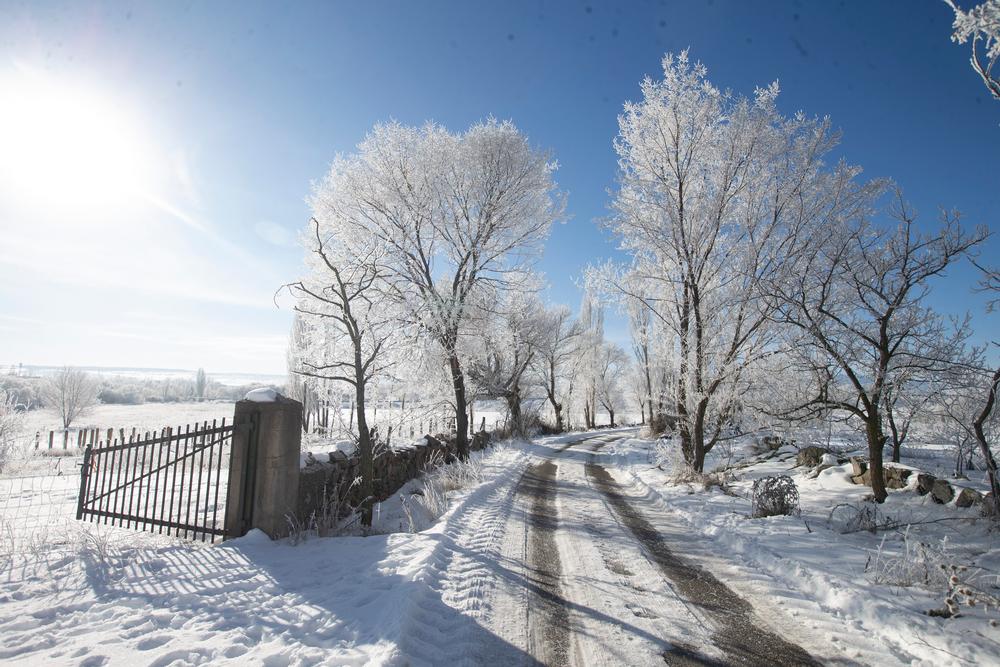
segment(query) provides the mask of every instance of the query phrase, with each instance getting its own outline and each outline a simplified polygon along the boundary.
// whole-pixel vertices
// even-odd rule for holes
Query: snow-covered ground
[[[0,560],[0,661],[12,664],[203,664],[404,664],[420,654],[428,664],[446,648],[455,624],[472,625],[476,622],[441,602],[443,574],[458,556],[450,543],[460,524],[463,534],[488,532],[499,511],[493,501],[509,492],[529,457],[524,446],[507,446],[478,454],[478,486],[449,492],[450,509],[442,518],[414,516],[414,523],[435,523],[422,533],[410,533],[410,516],[422,512],[412,494],[418,485],[412,483],[379,507],[374,535],[273,541],[258,532],[212,547],[94,524],[74,522],[75,478],[67,477],[41,482],[53,501],[44,517],[49,529],[35,532],[29,547]],[[451,647],[458,657],[462,647]]]
[[[690,551],[755,605],[785,618],[786,627],[809,643],[818,641],[836,648],[848,662],[877,665],[1000,665],[1000,631],[987,621],[1000,618],[999,609],[965,608],[959,618],[946,619],[927,616],[926,611],[944,606],[946,576],[939,564],[969,565],[978,585],[996,596],[1000,591],[1000,533],[979,517],[978,509],[939,505],[910,489],[894,490],[880,510],[880,522],[893,519],[912,526],[872,533],[865,530],[843,533],[844,523],[854,517],[861,502],[871,489],[850,483],[850,464],[828,468],[811,480],[808,468],[796,467],[795,450],[788,446],[774,458],[737,470],[727,493],[716,487],[706,491],[696,483],[673,483],[669,462],[655,465],[651,441],[635,438],[611,444],[604,450],[623,479],[654,502],[660,516],[690,536]],[[750,519],[753,481],[763,476],[791,475],[801,495],[801,515]],[[920,469],[940,472],[950,470],[950,454],[942,448],[916,448],[901,462]],[[955,480],[959,484],[983,488],[982,472],[972,473],[969,480]],[[737,445],[737,457],[748,456],[749,439]],[[930,581],[923,583],[925,563]]]
[[[258,532],[214,547],[74,520],[76,481],[74,473],[0,479],[0,520],[14,527],[0,538],[21,540],[0,559],[0,661],[16,664],[513,664],[550,656],[578,664],[657,664],[690,655],[728,665],[733,648],[720,641],[720,621],[669,576],[593,476],[598,468],[673,552],[704,569],[753,605],[753,629],[801,648],[822,663],[877,665],[1000,665],[1000,634],[986,622],[998,613],[970,609],[954,620],[931,617],[923,613],[944,603],[938,574],[927,584],[902,581],[923,556],[979,567],[977,585],[989,588],[1000,568],[999,533],[990,531],[974,510],[939,505],[908,490],[892,491],[882,513],[915,524],[908,530],[842,533],[842,517],[829,518],[834,507],[858,503],[869,489],[849,483],[847,466],[831,467],[813,478],[795,463],[793,449],[737,469],[727,491],[674,481],[669,461],[657,459],[654,443],[623,429],[570,435],[513,443],[475,454],[473,464],[413,481],[379,506],[372,535],[351,524],[336,538],[306,534],[274,543]],[[749,495],[754,479],[773,474],[791,474],[801,493],[801,515],[751,519]],[[947,470],[947,451],[938,456],[918,454],[905,462],[927,469],[929,460]],[[750,455],[745,440],[733,451],[733,462]]]

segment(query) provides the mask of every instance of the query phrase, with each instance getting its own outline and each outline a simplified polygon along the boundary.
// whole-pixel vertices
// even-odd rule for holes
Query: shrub
[[[798,515],[800,511],[798,490],[792,478],[786,475],[759,478],[754,483],[752,493],[752,518],[760,518],[781,515]]]
[[[831,510],[828,523],[833,530],[843,534],[857,532],[864,530],[873,533],[880,529],[892,529],[900,526],[900,522],[893,517],[884,513],[874,501],[867,500],[854,504],[841,503],[837,505]]]

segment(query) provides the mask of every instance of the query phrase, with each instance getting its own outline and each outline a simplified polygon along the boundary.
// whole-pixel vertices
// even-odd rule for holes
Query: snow
[[[286,539],[273,542],[259,530],[214,547],[72,520],[73,478],[66,478],[66,501],[58,514],[66,548],[49,551],[24,551],[6,563],[0,560],[0,661],[11,664],[86,665],[133,663],[138,659],[146,664],[390,664],[435,662],[420,637],[454,636],[456,625],[474,632],[474,622],[440,600],[445,561],[452,556],[451,541],[459,527],[483,528],[478,511],[492,512],[488,499],[507,492],[529,456],[521,448],[507,447],[482,453],[483,481],[476,488],[451,492],[452,509],[423,533],[393,532],[408,529],[400,498],[415,491],[414,482],[380,505],[375,527],[386,534],[307,539],[297,545]],[[466,598],[469,609],[477,604],[474,590]],[[453,659],[461,657],[462,645],[451,647]]]
[[[982,610],[965,610],[962,618],[944,619],[926,616],[926,610],[942,607],[945,594],[941,588],[873,583],[873,566],[879,556],[905,557],[904,530],[840,534],[831,523],[831,511],[840,504],[857,504],[872,490],[850,482],[850,464],[831,466],[810,480],[807,469],[796,467],[793,451],[739,470],[728,494],[717,488],[707,492],[691,484],[668,484],[669,472],[650,464],[651,441],[635,438],[607,447],[624,479],[654,500],[659,531],[677,530],[698,538],[687,540],[693,554],[760,609],[784,619],[781,627],[799,632],[798,642],[818,656],[833,646],[841,659],[879,665],[905,664],[927,666],[1000,664],[1000,633],[987,622]],[[892,491],[881,512],[902,522],[914,522],[907,536],[911,543],[919,542],[936,549],[945,548],[955,563],[974,564],[994,574],[1000,571],[1000,536],[977,518],[977,510],[937,505],[928,497],[904,489]],[[791,475],[800,491],[801,516],[749,520],[751,487],[756,478],[780,474]],[[910,461],[919,469],[929,459]],[[978,481],[961,480],[965,485],[978,486]]]
[[[260,403],[266,403],[275,402],[279,396],[278,392],[272,388],[259,388],[251,390],[245,395],[244,400]]]
[[[468,485],[447,492],[441,516],[426,507],[427,485],[416,479],[378,506],[372,535],[350,523],[340,537],[272,541],[259,530],[214,547],[74,520],[76,467],[54,468],[45,476],[0,478],[0,531],[12,526],[21,549],[0,553],[0,661],[13,664],[381,664],[526,663],[533,633],[525,619],[533,577],[526,539],[530,498],[515,492],[523,471],[551,456],[557,465],[559,528],[554,535],[565,575],[560,579],[579,655],[616,664],[653,664],[673,642],[697,647],[708,658],[721,658],[706,628],[609,509],[588,478],[584,465],[593,459],[604,466],[655,529],[750,602],[763,622],[825,663],[933,666],[998,664],[998,634],[975,609],[956,619],[931,618],[922,612],[941,605],[943,594],[933,587],[875,583],[873,563],[906,553],[902,531],[839,533],[829,519],[834,506],[859,502],[871,490],[849,483],[850,465],[834,464],[814,476],[795,465],[793,447],[738,469],[728,491],[671,481],[672,471],[653,462],[653,443],[624,428],[588,434],[607,442],[591,457],[589,444],[559,451],[579,433],[514,443],[475,454]],[[1000,572],[999,534],[989,532],[971,510],[939,505],[908,490],[891,491],[882,513],[916,523],[906,537],[934,547],[944,543],[955,560]],[[801,492],[801,516],[748,519],[752,481],[773,474],[790,474]],[[923,469],[948,464],[942,457],[909,457],[904,463]],[[748,440],[737,444],[735,458],[747,456]],[[46,459],[55,466],[70,460]]]

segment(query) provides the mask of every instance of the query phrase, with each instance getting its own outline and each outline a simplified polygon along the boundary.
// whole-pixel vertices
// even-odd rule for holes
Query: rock
[[[344,452],[339,450],[334,451],[329,453],[329,459],[330,463],[342,465],[347,463],[348,457]]]
[[[936,503],[945,504],[951,501],[954,497],[954,490],[946,480],[936,479],[933,484],[930,492],[933,499]]]
[[[812,468],[818,466],[821,462],[824,455],[828,453],[826,449],[816,446],[808,446],[799,450],[796,459],[797,465]]]
[[[868,460],[858,456],[852,456],[850,460],[853,470],[853,476],[859,476],[864,474],[868,469]]]
[[[900,489],[904,488],[908,485],[908,481],[913,471],[907,468],[902,468],[891,465],[887,465],[883,467],[884,472],[885,484],[888,489]]]
[[[760,440],[763,447],[771,451],[776,451],[788,442],[779,436],[769,435],[771,436],[765,436]]]
[[[852,476],[852,480],[854,484],[870,486],[871,484],[870,470],[865,470],[865,472],[861,474]]]
[[[937,478],[929,473],[917,473],[917,479],[916,490],[921,495],[925,495],[930,492]]]
[[[956,506],[964,508],[971,507],[975,504],[981,503],[984,497],[977,491],[971,488],[963,487],[960,490],[955,501]]]

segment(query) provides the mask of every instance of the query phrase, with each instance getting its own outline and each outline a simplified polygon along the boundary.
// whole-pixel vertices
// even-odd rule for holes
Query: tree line
[[[525,404],[545,402],[553,428],[594,427],[600,411],[613,423],[626,405],[635,405],[653,433],[673,432],[687,465],[701,472],[713,447],[763,423],[800,423],[814,418],[840,419],[863,432],[871,461],[873,495],[879,503],[886,499],[882,462],[887,444],[895,461],[917,413],[936,410],[978,444],[996,491],[996,467],[991,448],[998,377],[987,346],[973,346],[968,318],[956,322],[934,311],[926,300],[933,283],[959,261],[974,259],[990,232],[984,227],[966,228],[957,213],[943,210],[936,224],[921,222],[898,186],[886,179],[863,179],[861,167],[831,158],[840,138],[829,119],[779,113],[777,82],[744,97],[714,87],[704,66],[682,53],[663,58],[663,79],[642,81],[640,101],[625,104],[614,145],[620,165],[607,226],[630,259],[587,268],[583,301],[575,320],[568,307],[543,303],[536,264],[551,226],[565,220],[565,197],[554,181],[557,163],[508,121],[487,120],[456,134],[438,125],[377,124],[350,155],[338,156],[311,195],[304,278],[285,286],[295,297],[296,318],[289,353],[289,372],[314,392],[351,390],[358,417],[356,436],[362,462],[362,482],[369,490],[374,447],[364,408],[373,390],[388,385],[417,386],[416,395],[439,397],[453,412],[459,456],[468,456],[469,408],[479,398],[502,400],[515,431],[523,432]],[[604,338],[604,308],[613,306],[629,319],[632,354]],[[983,267],[983,289],[997,291],[996,271]]]

